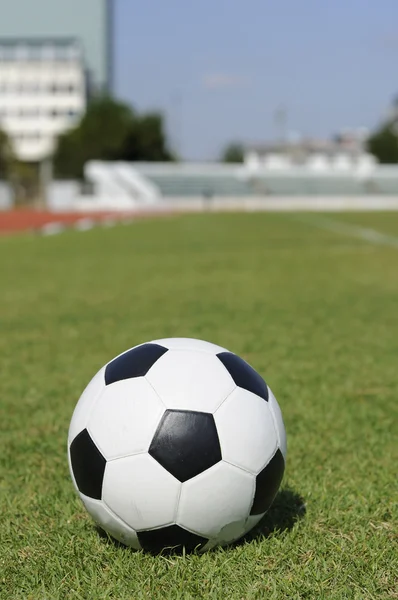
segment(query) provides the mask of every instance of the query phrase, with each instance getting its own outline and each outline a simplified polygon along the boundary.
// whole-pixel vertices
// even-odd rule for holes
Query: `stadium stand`
[[[224,167],[219,165],[183,165],[143,164],[138,163],[134,165],[136,170],[155,184],[160,191],[161,195],[166,197],[219,196],[238,197],[245,196],[250,194],[250,189],[245,180],[239,177],[239,168]]]
[[[138,170],[133,168],[129,163],[123,162],[117,162],[110,166],[115,177],[123,187],[123,188],[128,190],[129,194],[141,203],[149,204],[153,204],[157,202],[161,195],[160,191],[157,185],[146,177],[142,176]]]
[[[101,198],[112,198],[131,203],[131,195],[122,183],[120,183],[114,172],[113,163],[109,163],[98,161],[89,161],[85,167],[85,175],[90,182],[92,182],[95,187],[95,195]]]
[[[314,172],[308,169],[288,169],[275,172],[265,169],[250,173],[242,169],[221,165],[184,166],[180,165],[152,165],[138,163],[131,166],[137,171],[156,185],[163,197],[191,197],[206,196],[229,197],[262,196],[333,196],[337,195],[352,196],[367,194],[398,194],[398,170],[394,168],[386,173],[380,166],[380,176],[377,169],[370,175],[364,177],[354,171],[350,172]]]
[[[370,178],[367,183],[369,189],[369,193],[374,193],[384,195],[398,195],[398,180],[397,167],[390,165],[380,165]]]
[[[151,174],[150,178],[159,188],[162,195],[167,197],[172,196],[180,197],[183,196],[241,196],[248,195],[250,191],[245,183],[231,176],[222,176],[190,175],[172,176]]]
[[[90,161],[85,168],[86,185],[90,191],[81,191],[75,198],[71,198],[73,186],[64,184],[59,189],[53,184],[54,206],[66,208],[69,194],[71,208],[83,210],[142,210],[184,206],[188,209],[211,205],[206,201],[212,199],[211,206],[243,205],[248,206],[283,206],[330,206],[355,207],[359,206],[392,207],[398,203],[398,168],[394,166],[375,165],[370,168],[341,168],[313,169],[303,166],[275,169],[261,167],[254,169],[247,165],[172,163],[138,163]]]
[[[252,192],[258,195],[273,195],[296,196],[319,195],[325,196],[334,195],[355,195],[363,193],[360,181],[356,178],[352,176],[340,175],[329,176],[323,175],[312,176],[306,175],[304,176],[280,174],[278,175],[263,175],[253,178],[252,183]]]

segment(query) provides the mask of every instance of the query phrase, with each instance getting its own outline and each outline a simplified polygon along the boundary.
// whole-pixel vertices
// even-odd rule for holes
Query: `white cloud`
[[[216,73],[214,74],[208,74],[203,77],[202,82],[203,86],[208,89],[214,89],[231,88],[242,87],[248,84],[248,79],[240,76],[223,73]]]

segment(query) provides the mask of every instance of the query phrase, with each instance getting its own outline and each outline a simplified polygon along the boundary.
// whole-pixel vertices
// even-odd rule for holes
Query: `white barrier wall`
[[[7,183],[3,182],[0,181],[0,210],[6,210],[11,209],[14,203],[13,193],[11,188]]]
[[[76,200],[80,194],[80,184],[76,181],[54,181],[47,187],[46,202],[47,208],[50,210],[57,211],[70,210],[76,202]]]
[[[333,212],[342,211],[398,211],[398,197],[384,196],[358,196],[352,197],[328,196],[324,197],[310,196],[305,197],[297,196],[271,196],[238,198],[214,197],[209,199],[201,197],[177,198],[161,198],[156,204],[127,206],[125,204],[112,201],[106,202],[102,196],[98,202],[91,200],[86,196],[77,199],[72,208],[79,211],[115,211],[137,213],[192,212],[215,211],[290,211],[294,212],[303,211]]]
[[[268,196],[240,198],[231,197],[195,198],[163,198],[162,202],[157,205],[158,210],[181,211],[271,211],[277,212],[288,211],[294,212],[303,211],[331,212],[354,211],[398,211],[398,196]]]

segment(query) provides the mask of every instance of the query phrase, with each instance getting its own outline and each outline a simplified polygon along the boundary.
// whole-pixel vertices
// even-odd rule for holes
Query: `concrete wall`
[[[0,210],[7,210],[13,207],[13,196],[12,191],[9,185],[4,182],[0,182]]]
[[[47,191],[46,204],[48,209],[54,211],[67,211],[73,209],[77,199],[80,195],[80,184],[76,181],[53,181],[48,187]]]
[[[208,199],[202,197],[176,198],[162,198],[155,204],[148,205],[138,204],[131,204],[121,201],[117,198],[107,200],[103,197],[86,196],[77,198],[71,209],[81,211],[107,211],[139,213],[174,212],[231,211],[273,211],[278,212],[286,211],[297,212],[304,211],[327,212],[350,211],[398,211],[398,196],[353,196],[349,197],[339,196],[272,196],[227,198],[229,197],[215,197]]]

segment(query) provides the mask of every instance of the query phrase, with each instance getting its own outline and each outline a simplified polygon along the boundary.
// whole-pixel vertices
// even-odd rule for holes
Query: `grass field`
[[[27,235],[0,239],[1,376],[0,381],[1,472],[0,497],[0,598],[9,599],[230,599],[370,599],[398,598],[397,501],[398,425],[398,213],[332,215],[246,214],[183,216],[42,238]],[[288,436],[288,463],[282,490],[258,532],[240,544],[203,555],[154,557],[122,548],[99,536],[74,493],[66,462],[66,437],[71,415],[81,392],[94,373],[113,356],[134,345],[151,339],[171,336],[197,337],[213,341],[245,357],[266,379],[281,404]],[[360,233],[369,227],[386,236],[369,241]],[[342,224],[349,224],[349,230],[337,231]]]

